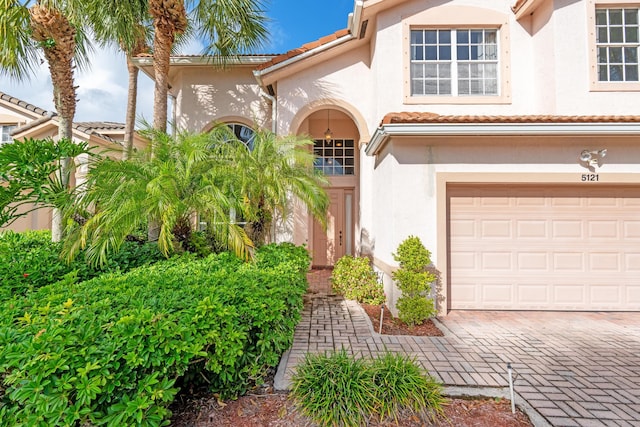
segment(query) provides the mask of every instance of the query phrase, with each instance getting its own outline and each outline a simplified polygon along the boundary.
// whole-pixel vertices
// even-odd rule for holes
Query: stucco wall
[[[252,73],[253,67],[231,67],[224,69],[215,68],[211,66],[185,67],[180,74],[177,83],[177,124],[180,129],[187,129],[193,131],[200,131],[207,130],[215,121],[238,121],[242,123],[267,127],[271,127],[270,104],[261,94],[260,89]]]

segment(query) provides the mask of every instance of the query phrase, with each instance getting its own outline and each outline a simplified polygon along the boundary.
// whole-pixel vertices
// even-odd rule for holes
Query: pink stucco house
[[[329,226],[326,233],[295,205],[293,218],[279,225],[278,237],[309,246],[316,266],[331,266],[342,254],[370,255],[377,270],[384,273],[386,290],[392,305],[398,296],[389,277],[395,265],[392,253],[408,235],[418,235],[432,253],[434,264],[441,274],[441,314],[451,309],[640,311],[640,86],[638,60],[640,44],[640,3],[619,0],[413,0],[357,0],[347,28],[282,55],[243,56],[222,71],[197,56],[172,57],[170,83],[175,102],[175,122],[180,128],[203,132],[219,121],[232,124],[242,132],[246,127],[263,126],[281,134],[307,134],[314,138],[318,164],[331,176]],[[138,65],[149,74],[150,58],[138,58]]]

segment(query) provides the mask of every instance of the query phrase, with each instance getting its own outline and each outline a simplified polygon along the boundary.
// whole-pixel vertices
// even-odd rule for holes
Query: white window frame
[[[255,130],[249,126],[242,123],[234,122],[227,123],[227,125],[238,139],[240,141],[251,151],[253,150],[253,141],[255,137]],[[246,133],[251,132],[250,136]]]
[[[587,22],[589,57],[589,90],[592,92],[636,92],[640,91],[640,81],[607,81],[599,79],[598,46],[599,46],[598,39],[596,19],[596,11],[602,9],[633,9],[640,8],[640,0],[635,1],[615,0],[587,0]]]
[[[471,97],[500,97],[500,30],[495,28],[412,28],[410,34],[410,95],[414,97],[435,96]],[[470,52],[475,46],[476,51],[483,51],[482,55],[493,51],[492,58],[472,59],[469,51],[469,58],[464,59],[458,58],[459,50],[466,46]],[[425,86],[429,80],[436,83],[436,93],[414,92],[414,83],[421,81]],[[473,79],[468,72],[465,77],[461,77],[462,66],[472,67],[477,66],[482,68],[482,77]],[[473,32],[481,32],[483,41],[479,43],[472,43],[471,36]],[[472,81],[479,81],[482,85],[482,92],[472,93]],[[469,93],[460,90],[460,82],[464,79],[469,82]],[[491,65],[495,68],[495,75],[488,77],[484,70]],[[467,42],[458,42],[458,33],[468,33]],[[429,76],[426,68],[430,65],[436,65],[436,73]],[[417,77],[413,72],[417,67],[422,66],[421,77]],[[493,33],[494,43],[486,43],[487,35]],[[436,59],[427,59],[429,49],[438,58]],[[429,34],[436,35],[436,42],[426,40]],[[420,35],[421,42],[414,42],[414,35]],[[487,88],[492,80],[495,92]],[[449,83],[449,92],[441,83]],[[448,41],[442,41],[443,36],[449,34]],[[421,55],[414,55],[420,51]],[[440,55],[445,56],[443,60]],[[416,56],[421,56],[419,60]]]
[[[597,81],[601,83],[620,82],[640,83],[639,59],[640,49],[640,6],[611,6],[601,6],[595,8],[595,21]],[[620,23],[612,22],[611,13],[620,10]],[[620,56],[612,61],[612,49],[620,50]],[[620,39],[612,41],[613,35],[619,30]],[[628,20],[631,16],[635,16],[634,22],[629,23]],[[620,72],[620,78],[616,79],[613,73]],[[604,12],[605,18],[604,23],[600,18]],[[632,36],[635,31],[635,37]]]
[[[0,144],[9,143],[13,142],[13,139],[10,134],[17,126],[12,124],[0,124]],[[8,139],[5,139],[5,135],[6,135]]]

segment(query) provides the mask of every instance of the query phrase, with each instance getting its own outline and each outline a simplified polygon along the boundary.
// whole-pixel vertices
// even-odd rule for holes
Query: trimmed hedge
[[[17,233],[10,231],[0,232],[0,300],[5,299],[14,294],[23,294],[29,290],[41,287],[62,280],[67,274],[76,275],[78,281],[88,280],[106,272],[124,272],[136,267],[153,263],[165,258],[157,248],[157,244],[141,244],[134,242],[125,242],[121,250],[110,258],[108,263],[101,268],[89,266],[86,262],[82,253],[73,261],[69,264],[60,258],[62,243],[58,242],[51,242],[51,231],[30,231],[22,233]]]
[[[281,354],[292,344],[294,329],[299,320],[307,284],[305,274],[309,265],[309,255],[305,249],[289,245],[271,246],[258,250],[256,263],[244,263],[230,254],[213,255],[205,259],[185,256],[136,269],[124,275],[109,274],[78,284],[60,282],[5,302],[0,308],[0,417],[5,425],[26,426],[51,426],[64,425],[151,426],[168,425],[169,407],[180,386],[187,388],[206,383],[212,391],[227,397],[242,393],[255,381],[259,381],[268,367],[277,365]]]

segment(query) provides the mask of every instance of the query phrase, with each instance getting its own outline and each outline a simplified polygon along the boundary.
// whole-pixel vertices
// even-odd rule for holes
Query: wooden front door
[[[313,267],[326,267],[333,266],[340,257],[353,254],[353,212],[354,194],[353,189],[332,188],[327,190],[330,200],[330,204],[327,216],[327,227],[325,231],[317,221],[314,221],[313,232]]]

